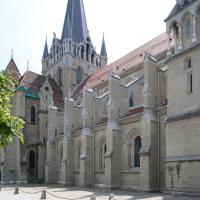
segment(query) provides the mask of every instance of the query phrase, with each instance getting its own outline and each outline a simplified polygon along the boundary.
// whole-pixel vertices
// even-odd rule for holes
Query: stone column
[[[193,28],[193,36],[192,41],[194,44],[197,40],[197,36],[196,23],[196,16],[194,15],[192,16]]]
[[[121,100],[122,97],[121,92],[120,78],[114,74],[110,74],[109,79],[109,92],[108,113],[108,122],[106,132],[106,144],[105,165],[105,187],[109,188],[113,188],[120,187],[121,185],[121,138],[120,127],[118,123],[119,116],[120,112],[120,107],[122,103]]]
[[[178,25],[178,39],[179,41],[178,50],[182,50],[183,46],[183,42],[182,29],[182,24],[180,23],[176,24]]]
[[[141,127],[142,133],[141,132],[142,138],[142,147],[140,153],[140,163],[141,161],[140,168],[140,188],[145,191],[158,191],[158,146],[157,127],[158,125],[157,120],[157,116],[155,110],[157,103],[157,66],[157,61],[153,56],[146,52],[144,60],[144,92],[143,90],[144,96],[144,114],[143,114]]]
[[[49,106],[48,113],[48,132],[47,149],[47,158],[45,168],[45,182],[48,183],[56,183],[57,181],[57,157],[56,150],[55,135],[55,131],[57,128],[56,120],[57,118],[57,107],[51,106]]]
[[[83,104],[82,121],[82,125],[83,127],[81,135],[81,146],[80,167],[80,184],[83,186],[93,186],[94,184],[94,140],[93,130],[94,124],[94,113],[95,99],[95,95],[93,91],[85,88],[83,94]]]
[[[63,156],[61,164],[62,181],[61,179],[62,184],[67,185],[72,185],[74,180],[74,158],[73,151],[72,132],[72,126],[73,122],[72,119],[71,114],[73,111],[74,103],[75,102],[67,98],[65,100],[64,120],[64,129],[63,148]]]

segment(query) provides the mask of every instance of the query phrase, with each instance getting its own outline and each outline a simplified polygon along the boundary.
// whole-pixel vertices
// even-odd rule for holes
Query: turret
[[[43,52],[42,63],[42,74],[44,74],[44,72],[48,67],[48,54],[49,54],[48,50],[47,37],[46,39]]]
[[[102,43],[100,55],[101,57],[101,67],[105,67],[107,64],[108,59],[107,54],[105,41],[104,37],[104,33],[103,36],[103,38]]]

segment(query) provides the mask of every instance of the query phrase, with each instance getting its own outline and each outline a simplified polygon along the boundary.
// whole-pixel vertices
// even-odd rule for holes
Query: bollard
[[[47,191],[43,190],[41,196],[40,200],[41,199],[45,199],[46,200],[46,192]]]
[[[0,190],[1,192],[1,188],[0,186]]]
[[[96,197],[94,195],[90,197],[90,200],[96,200]]]
[[[19,188],[15,188],[14,195],[20,194],[19,193]]]
[[[114,194],[110,194],[109,196],[109,200],[115,199],[114,198]]]

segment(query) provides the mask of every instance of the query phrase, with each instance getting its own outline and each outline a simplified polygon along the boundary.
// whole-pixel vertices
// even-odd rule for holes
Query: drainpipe
[[[160,193],[160,111],[159,109],[157,114],[158,122],[158,130],[157,128],[158,134],[157,132],[158,136],[157,140],[158,144],[158,189]],[[158,80],[157,87],[158,103],[158,107],[160,107],[160,92],[159,88],[160,82],[160,68],[158,68],[158,77],[157,82]]]
[[[96,115],[96,97],[93,98],[95,98],[94,101],[93,107],[94,106],[93,112],[94,110],[93,119],[93,171],[94,173],[93,178],[93,183],[95,188],[95,130],[96,118],[95,113]],[[96,94],[94,95],[96,96]]]

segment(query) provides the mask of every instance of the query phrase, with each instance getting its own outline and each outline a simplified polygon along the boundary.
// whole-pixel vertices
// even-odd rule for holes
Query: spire
[[[48,52],[47,38],[46,36],[46,39],[43,53],[43,58],[42,56],[43,59],[47,58],[49,53]]]
[[[13,48],[11,51],[11,59],[13,59],[13,53],[14,55],[13,50]]]
[[[106,57],[107,57],[106,45],[105,45],[104,32],[103,34],[103,38],[102,42],[101,51],[100,55]]]
[[[68,0],[68,3],[65,18],[63,28],[62,35],[61,39],[63,40],[68,37],[69,37],[69,33],[70,34],[73,41],[77,43],[79,43],[86,39],[89,35],[88,33],[88,29],[86,19],[84,7],[83,0]],[[69,30],[70,29],[72,30]]]

